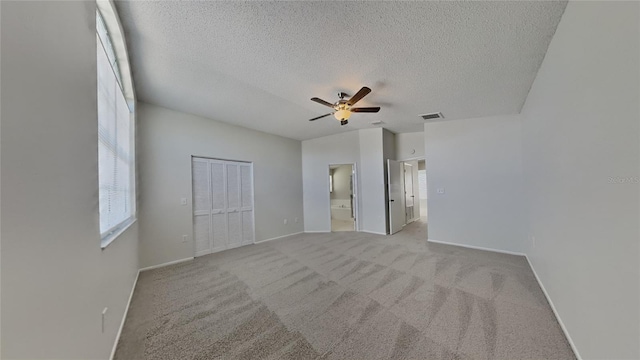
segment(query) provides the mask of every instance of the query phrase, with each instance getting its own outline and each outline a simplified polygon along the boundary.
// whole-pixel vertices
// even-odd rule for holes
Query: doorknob
[[[391,199],[388,201],[393,202],[394,202],[394,199]]]

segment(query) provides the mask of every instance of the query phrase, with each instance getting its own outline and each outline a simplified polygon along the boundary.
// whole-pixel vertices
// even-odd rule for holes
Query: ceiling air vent
[[[370,123],[375,126],[376,126],[384,124],[384,122],[382,121],[375,121]]]
[[[444,117],[441,112],[437,112],[435,113],[431,113],[420,115],[425,121],[432,121],[440,119],[443,119]]]

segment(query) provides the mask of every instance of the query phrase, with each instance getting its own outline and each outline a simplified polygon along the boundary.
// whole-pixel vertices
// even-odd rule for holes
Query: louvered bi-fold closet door
[[[251,164],[243,163],[225,163],[227,188],[226,187],[227,202],[228,234],[228,244],[227,248],[232,248],[253,243],[254,238],[253,219],[253,202],[252,171]]]
[[[193,157],[194,227],[195,255],[199,256],[244,245],[252,244],[254,240],[254,221],[252,164],[247,163],[197,158]]]
[[[254,228],[253,179],[252,168],[252,164],[239,164],[240,186],[240,204],[242,239],[241,238],[242,245],[253,244],[255,235]]]
[[[195,256],[199,256],[207,254],[211,252],[211,206],[210,177],[210,166],[209,161],[205,159],[193,158],[192,163],[192,174],[193,204],[193,217]]]
[[[209,160],[211,169],[211,233],[212,243],[211,252],[215,252],[227,249],[228,245],[227,206],[227,201],[226,190],[227,186],[226,175],[225,162],[216,160]]]

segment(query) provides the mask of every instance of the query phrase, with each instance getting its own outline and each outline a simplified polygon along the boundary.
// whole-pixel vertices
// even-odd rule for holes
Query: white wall
[[[121,321],[138,268],[138,249],[137,228],[135,224],[102,251],[100,247],[98,204],[98,153],[95,11],[95,2],[2,2],[1,23],[2,80],[1,85],[1,152],[2,324],[2,359],[108,359]],[[104,334],[101,330],[101,311],[108,306]]]
[[[401,133],[395,135],[395,154],[397,160],[403,160],[420,159],[424,158],[425,145],[425,136],[424,132],[415,132],[413,133]]]
[[[360,210],[361,218],[361,230],[381,234],[386,234],[386,202],[385,197],[386,191],[385,182],[384,147],[383,142],[394,134],[380,128],[373,128],[371,129],[362,129],[358,131],[359,136],[360,166],[361,204]]]
[[[305,232],[331,232],[330,214],[329,175],[329,164],[356,164],[358,190],[357,194],[359,214],[360,230],[385,234],[385,204],[383,153],[383,128],[374,128],[348,132],[304,141],[302,143]]]
[[[429,239],[460,244],[518,252],[522,252],[524,240],[526,236],[525,223],[521,150],[521,117],[517,116],[508,116],[446,121],[425,124],[425,147],[428,185]],[[445,194],[437,194],[437,188],[444,188]]]
[[[530,218],[530,232],[535,238],[535,246],[529,241],[527,252],[581,356],[586,359],[638,359],[640,355],[639,243],[640,121],[639,101],[640,67],[639,2],[569,2],[523,109],[524,159]]]
[[[256,242],[303,231],[301,148],[300,141],[280,137],[144,103],[140,103],[138,108],[140,168],[140,209],[141,267],[150,266],[193,256],[192,198],[191,156],[197,156],[254,162],[254,197]],[[179,201],[184,197],[188,199],[188,205],[182,206]],[[183,244],[181,235],[188,235],[188,241]],[[285,226],[284,219],[289,220]]]
[[[304,196],[304,231],[311,232],[331,232],[330,211],[329,180],[329,165],[336,164],[356,164],[358,174],[357,178],[359,182],[361,173],[359,151],[359,138],[357,130],[344,133],[308,140],[302,141],[302,169]]]

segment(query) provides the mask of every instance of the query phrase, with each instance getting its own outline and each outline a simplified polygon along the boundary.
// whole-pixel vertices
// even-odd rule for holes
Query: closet
[[[195,251],[195,257],[254,243],[253,167],[252,163],[192,157],[193,220]]]

